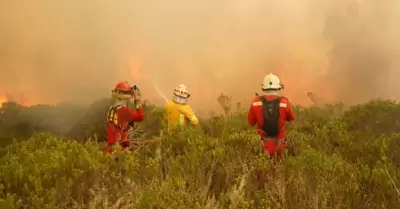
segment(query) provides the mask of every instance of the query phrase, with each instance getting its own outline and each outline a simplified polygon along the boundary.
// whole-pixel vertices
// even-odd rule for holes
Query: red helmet
[[[117,83],[117,84],[114,89],[114,91],[120,92],[123,93],[130,93],[132,92],[132,88],[127,81],[123,81],[125,82],[121,82]]]

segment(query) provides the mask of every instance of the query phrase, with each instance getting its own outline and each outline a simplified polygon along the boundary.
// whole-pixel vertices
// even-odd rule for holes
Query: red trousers
[[[285,140],[283,139],[265,139],[263,140],[264,150],[267,151],[270,157],[274,157],[276,152],[278,158],[279,158],[283,155],[285,148]],[[278,148],[278,144],[279,142],[279,146]]]

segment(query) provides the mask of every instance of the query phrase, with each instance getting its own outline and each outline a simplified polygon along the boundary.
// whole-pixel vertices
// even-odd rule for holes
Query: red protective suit
[[[129,146],[129,141],[125,141],[127,136],[127,132],[129,128],[129,124],[133,121],[133,122],[138,121],[142,121],[144,118],[144,113],[143,109],[133,110],[125,106],[115,106],[111,106],[107,118],[108,123],[107,128],[107,147],[105,148],[106,152],[111,152],[111,146],[117,142],[121,142],[121,149],[123,150]]]
[[[284,151],[286,145],[284,139],[286,135],[286,127],[285,122],[294,120],[295,116],[290,106],[288,99],[286,97],[282,97],[279,106],[279,125],[280,129],[278,135],[273,138],[281,140],[280,146],[277,151],[278,140],[264,140],[264,149],[268,152],[270,157],[274,156],[276,150],[279,158]],[[263,117],[263,106],[261,101],[259,97],[256,97],[253,101],[250,107],[248,114],[248,121],[251,126],[257,125],[257,130],[259,134],[262,138],[268,138],[267,134],[262,131],[263,124],[264,122]],[[266,100],[269,101],[276,99],[279,95],[265,95]]]

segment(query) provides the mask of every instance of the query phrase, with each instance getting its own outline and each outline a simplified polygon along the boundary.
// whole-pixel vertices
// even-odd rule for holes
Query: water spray
[[[168,102],[168,100],[166,96],[160,91],[154,81],[152,81],[152,84],[154,88],[157,92],[165,101],[166,102]]]

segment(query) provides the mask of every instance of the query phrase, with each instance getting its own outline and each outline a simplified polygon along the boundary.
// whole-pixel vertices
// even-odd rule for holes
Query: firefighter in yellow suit
[[[175,88],[173,97],[172,98],[165,106],[165,110],[167,115],[168,123],[168,129],[171,130],[171,128],[175,127],[179,125],[181,126],[185,126],[189,124],[195,125],[195,126],[199,124],[198,118],[197,117],[193,111],[191,107],[187,102],[190,95],[185,85],[184,84],[180,84],[179,86]]]

